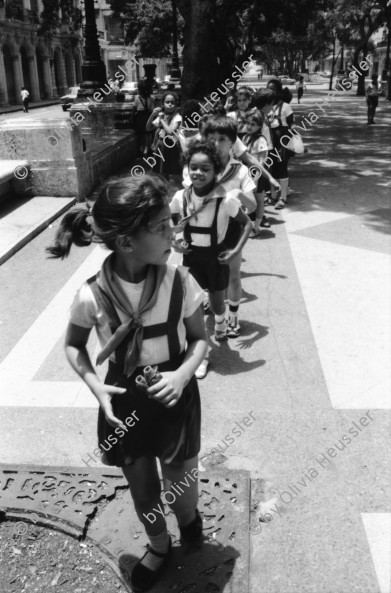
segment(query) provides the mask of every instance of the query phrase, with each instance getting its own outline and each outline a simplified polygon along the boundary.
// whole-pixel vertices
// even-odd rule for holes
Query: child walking
[[[254,155],[261,164],[262,164],[268,153],[268,145],[267,140],[262,133],[264,124],[265,117],[262,112],[256,110],[247,116],[247,134],[243,137],[243,142],[246,146],[250,154]],[[270,228],[270,224],[264,215],[264,208],[265,192],[270,187],[264,176],[259,176],[257,183],[257,188],[255,194],[257,205],[255,215],[255,221],[251,232],[250,237],[253,238],[259,235],[261,231],[261,227],[266,228]]]
[[[170,205],[171,212],[178,231],[182,231],[187,245],[184,249],[183,264],[188,267],[201,287],[208,290],[210,305],[215,317],[215,340],[220,341],[227,339],[227,326],[225,302],[225,294],[229,281],[229,262],[235,259],[242,249],[251,231],[251,222],[241,208],[241,201],[235,197],[239,191],[227,191],[216,185],[217,176],[222,166],[215,147],[213,143],[199,140],[193,142],[185,155],[185,162],[188,166],[191,185],[187,188],[176,193]],[[231,218],[239,224],[242,232],[235,245],[228,248],[224,241]],[[209,360],[207,355],[195,375],[200,379],[206,376]]]
[[[256,201],[254,193],[257,187],[252,178],[247,167],[233,157],[232,153],[237,137],[237,125],[230,117],[218,117],[209,119],[204,130],[205,137],[214,143],[223,167],[222,173],[218,176],[217,181],[225,191],[240,190],[239,198],[243,207],[250,213],[256,210]],[[241,251],[237,251],[235,256],[229,263],[230,272],[228,289],[229,315],[229,320],[227,334],[231,339],[240,336],[239,309],[242,292],[242,285],[240,271],[242,259]],[[225,239],[226,246],[230,249],[237,245],[242,233],[242,228],[235,220],[231,219]],[[258,162],[255,158],[248,155],[258,167]]]
[[[99,401],[98,432],[99,447],[106,451],[104,462],[121,468],[128,482],[138,517],[143,524],[150,542],[146,553],[133,569],[130,581],[134,591],[146,591],[156,583],[169,560],[171,545],[164,516],[151,511],[163,508],[157,462],[159,458],[166,494],[172,491],[172,486],[189,472],[194,478],[180,496],[173,495],[172,509],[176,516],[183,542],[198,541],[202,534],[202,520],[197,508],[198,499],[197,468],[200,445],[200,401],[195,371],[203,359],[206,349],[205,329],[200,307],[205,295],[192,276],[182,269],[167,264],[173,238],[166,184],[158,178],[147,175],[139,179],[129,177],[109,183],[100,194],[90,214],[86,209],[78,208],[64,217],[57,235],[55,245],[47,250],[55,257],[66,258],[72,244],[87,245],[94,241],[103,243],[111,251],[98,274],[82,285],[72,305],[65,347],[69,362]],[[109,366],[104,385],[99,379],[85,347],[92,327],[96,328],[102,349],[96,363],[109,359]],[[161,378],[144,392],[136,386],[136,379],[146,365],[157,365]],[[139,420],[130,429],[125,426],[130,417]],[[102,446],[108,442],[114,444],[108,449]]]
[[[298,102],[300,105],[300,100],[302,97],[304,93],[304,90],[308,90],[307,89],[304,83],[304,76],[301,75],[299,78],[299,81],[296,86],[297,92],[297,96]]]

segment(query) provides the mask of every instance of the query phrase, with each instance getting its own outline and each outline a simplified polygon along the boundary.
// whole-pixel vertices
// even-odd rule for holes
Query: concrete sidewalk
[[[390,391],[388,370],[390,357],[390,200],[389,125],[391,121],[390,105],[381,99],[375,126],[366,126],[366,99],[342,94],[321,111],[315,107],[329,91],[308,93],[300,106],[292,104],[299,122],[315,111],[318,117],[302,134],[310,152],[303,159],[290,161],[292,195],[284,212],[267,209],[272,228],[245,246],[242,272],[241,337],[219,345],[211,338],[211,371],[200,384],[203,410],[202,453],[201,469],[207,472],[244,469],[251,473],[253,533],[251,542],[250,593],[390,593],[391,524],[390,469]],[[85,467],[82,460],[96,445],[96,402],[65,363],[62,344],[67,320],[67,309],[79,284],[95,272],[107,253],[98,248],[74,249],[66,262],[45,259],[44,247],[53,241],[57,221],[0,268],[3,341],[0,345],[0,419],[3,430],[3,462]],[[244,427],[242,419],[251,412],[256,419],[251,427]],[[236,422],[244,428],[237,437]],[[90,349],[94,352],[97,340],[92,339]],[[231,542],[239,555],[242,549]]]
[[[29,110],[38,108],[43,107],[48,107],[48,106],[60,104],[60,99],[53,99],[49,100],[45,100],[37,102],[33,102],[29,103]],[[23,111],[23,105],[19,104],[21,105],[0,106],[0,115],[5,115],[3,114],[18,112]]]

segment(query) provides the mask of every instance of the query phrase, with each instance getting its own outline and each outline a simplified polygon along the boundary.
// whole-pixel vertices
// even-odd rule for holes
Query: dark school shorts
[[[242,231],[242,227],[240,223],[235,220],[231,218],[228,227],[226,235],[224,239],[225,244],[227,249],[234,249],[236,246],[241,236]]]
[[[218,252],[209,247],[191,247],[192,251],[188,254],[184,254],[183,259],[183,265],[189,268],[190,272],[202,288],[212,292],[224,290],[228,287],[229,281],[229,264],[219,264],[217,257],[218,253],[225,251],[227,248],[225,241],[219,247]]]

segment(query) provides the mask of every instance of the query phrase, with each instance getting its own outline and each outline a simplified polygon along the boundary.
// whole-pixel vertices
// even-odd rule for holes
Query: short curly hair
[[[210,141],[202,140],[195,140],[190,142],[187,150],[183,156],[183,164],[189,166],[191,158],[194,154],[201,153],[207,155],[212,163],[214,167],[215,173],[218,174],[222,170],[222,166],[221,161],[219,157],[214,143]]]

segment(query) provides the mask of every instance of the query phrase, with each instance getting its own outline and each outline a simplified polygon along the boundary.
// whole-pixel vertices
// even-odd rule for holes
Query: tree
[[[151,57],[157,58],[170,56],[172,47],[172,11],[171,0],[149,0],[148,2],[141,0],[131,0],[126,2],[123,0],[111,0],[111,7],[115,15],[120,17],[125,27],[125,38],[127,43],[132,43],[137,42],[140,48],[140,52],[143,57]],[[179,39],[182,40],[183,22],[179,15],[178,24]]]
[[[38,34],[51,33],[61,27],[61,22],[65,22],[68,24],[70,32],[73,33],[80,29],[82,22],[82,11],[74,6],[73,0],[43,0],[43,10],[40,16],[41,19]],[[61,10],[62,20],[60,17],[58,12]]]
[[[333,11],[332,18],[333,22],[339,27],[344,29],[347,42],[353,49],[353,66],[361,73],[360,64],[367,57],[370,45],[370,38],[387,20],[387,0],[361,0],[359,3],[354,0],[336,0]],[[365,95],[365,72],[358,77],[357,95],[361,96]]]

